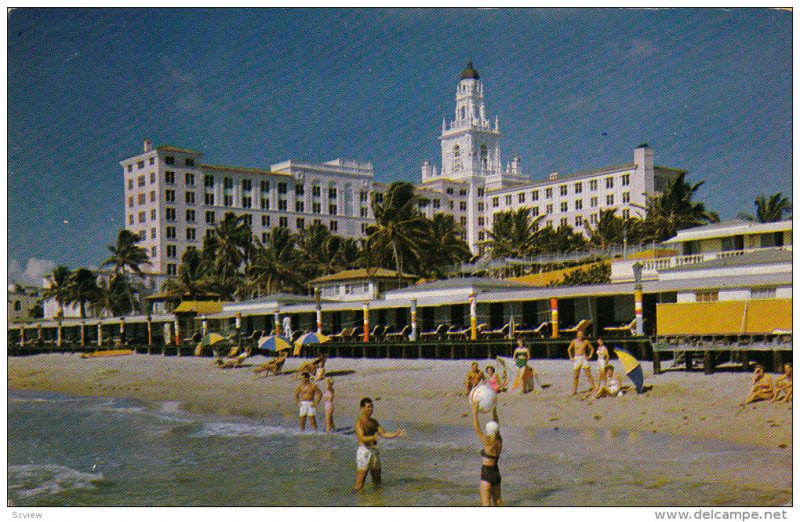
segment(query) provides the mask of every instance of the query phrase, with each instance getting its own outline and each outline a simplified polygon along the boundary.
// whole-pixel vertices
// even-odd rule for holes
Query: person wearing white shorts
[[[365,446],[358,446],[356,458],[357,464],[357,471],[364,472],[375,470],[380,471],[381,467],[379,451],[376,446],[369,447]]]
[[[374,486],[381,485],[381,466],[377,444],[378,437],[387,438],[405,437],[406,433],[404,429],[400,428],[393,432],[388,432],[372,417],[373,409],[373,404],[370,398],[364,398],[360,401],[361,415],[354,427],[358,446],[356,458],[357,464],[356,480],[353,490],[357,493],[363,489],[367,474],[371,475]]]
[[[578,330],[575,338],[570,343],[568,349],[568,355],[573,365],[573,391],[572,395],[577,395],[577,389],[579,381],[581,368],[589,380],[591,385],[591,389],[595,389],[595,384],[588,361],[590,360],[594,353],[593,347],[589,341],[585,339],[583,330]]]
[[[301,376],[301,382],[296,389],[295,394],[295,400],[299,405],[299,416],[300,430],[305,432],[306,419],[310,419],[310,424],[315,431],[317,430],[316,417],[316,406],[320,401],[322,397],[322,393],[319,387],[314,383],[310,381],[310,375],[304,372]]]

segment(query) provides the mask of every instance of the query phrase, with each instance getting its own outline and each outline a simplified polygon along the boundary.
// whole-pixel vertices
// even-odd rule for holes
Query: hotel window
[[[270,207],[270,202],[268,198],[262,197],[260,201],[260,205],[262,210],[268,210]]]
[[[553,205],[551,204],[547,204],[546,207],[546,214],[549,215],[553,213]]]
[[[155,172],[151,172],[150,175],[150,184],[154,184],[156,181],[156,174]]]
[[[205,193],[204,195],[204,199],[205,205],[211,206],[214,205],[215,201],[214,194],[212,193]]]
[[[186,158],[185,161],[185,166],[189,167],[193,167],[195,164],[194,159],[190,158]]]
[[[226,189],[233,189],[233,181],[231,178],[225,177],[223,179],[223,188]]]
[[[282,227],[287,228],[288,226],[288,217],[284,216],[280,216],[282,217],[279,217],[279,226]]]
[[[262,180],[260,183],[260,189],[262,193],[263,194],[268,193],[270,190],[270,182],[267,180]]]
[[[155,221],[156,219],[156,209],[151,209],[150,217],[151,221]]]
[[[449,195],[453,195],[454,193],[454,189],[452,187],[448,187],[446,190],[446,193]]]
[[[610,194],[606,196],[606,205],[613,205],[614,203],[614,195],[612,194]]]
[[[205,234],[206,239],[209,240],[210,240],[214,237],[215,231],[214,229],[208,228],[210,229],[206,229]]]
[[[252,228],[252,215],[248,214],[245,214],[241,217],[243,217],[243,223],[248,227]]]
[[[195,222],[195,210],[190,209],[186,209],[186,221],[189,222]]]
[[[252,208],[252,197],[248,196],[243,196],[242,199],[242,207],[245,208]]]
[[[321,203],[317,202],[312,202],[312,213],[319,214],[321,213]]]
[[[187,227],[186,232],[186,240],[189,241],[195,241],[196,239],[196,229],[191,227]]]
[[[553,189],[551,188],[546,188],[545,191],[545,197],[549,199],[550,198],[552,198],[553,193]]]
[[[245,192],[251,192],[252,188],[252,181],[248,179],[244,179],[243,181],[242,179],[242,191]]]
[[[577,226],[579,227],[583,225],[583,217],[580,215],[579,215],[575,217],[575,226]]]
[[[368,192],[366,191],[360,191],[359,198],[362,203],[368,202]]]
[[[596,179],[594,179],[589,181],[589,190],[592,191],[596,191],[597,189],[598,183]]]
[[[223,197],[223,202],[224,206],[228,206],[229,207],[233,206],[233,196],[229,194],[225,194]]]
[[[460,223],[462,227],[466,227],[467,223],[467,219],[465,216],[461,216],[463,217],[460,217]]]
[[[173,276],[177,274],[177,265],[173,263],[168,263],[167,266],[167,275]]]
[[[518,202],[521,203],[525,203],[525,193],[519,193],[518,196]]]
[[[332,215],[337,215],[337,210],[338,212],[337,205],[335,204],[330,204],[329,207],[329,214]]]
[[[194,186],[195,182],[195,177],[193,173],[186,173],[185,176],[185,184],[188,186]]]
[[[175,245],[170,244],[166,245],[166,256],[169,258],[173,258],[177,257],[177,246]]]
[[[175,160],[174,156],[165,156],[164,161],[165,164],[170,165],[174,165],[175,161]]]
[[[579,194],[582,193],[582,183],[580,182],[578,182],[574,184],[574,190],[575,194]]]
[[[166,208],[165,211],[165,217],[166,221],[175,221],[176,219],[176,213],[175,208]]]
[[[175,239],[176,237],[176,227],[174,226],[167,226],[166,229],[166,238],[169,239]]]
[[[366,234],[367,224],[365,223],[361,223],[361,234]]]
[[[145,161],[138,161],[137,164],[137,169],[143,169],[145,165],[144,162]]]
[[[152,258],[157,257],[157,248],[156,246],[152,246],[151,248],[151,252],[150,257]]]
[[[510,206],[512,203],[512,194],[511,196],[510,194],[505,196],[505,204],[506,206]]]
[[[449,209],[452,210],[454,209],[454,201],[450,200],[452,201],[449,201]]]
[[[478,202],[478,211],[480,212],[484,212],[485,210],[485,206],[484,202]]]
[[[462,211],[466,211],[467,209],[467,203],[463,201],[461,201],[459,205],[460,210]]]
[[[598,198],[596,197],[591,197],[590,200],[590,208],[596,208],[598,205]]]
[[[622,211],[622,215],[623,219],[630,219],[630,211],[629,209],[625,209]]]
[[[336,199],[337,197],[337,189],[335,186],[331,186],[330,188],[329,186],[329,196],[328,194],[329,199]]]
[[[379,192],[375,192],[374,194],[374,198],[377,203],[382,203],[384,198],[383,195],[383,193]]]
[[[538,201],[539,199],[539,191],[537,190],[531,191],[532,201]]]
[[[155,202],[156,200],[156,193],[155,191],[151,191],[150,194],[150,202]]]
[[[481,216],[482,217],[478,217],[478,226],[482,227],[485,226],[485,218]]]
[[[560,191],[560,195],[563,196],[567,196],[568,192],[568,188],[567,185],[562,185],[559,187]]]
[[[492,221],[493,225],[497,220],[497,216],[498,218],[499,213],[493,213],[492,216]]]
[[[568,203],[566,202],[561,202],[560,207],[560,211],[563,212],[567,212],[568,210]]]
[[[149,160],[149,165],[154,165],[155,161],[155,158],[154,157],[150,157]]]
[[[621,185],[624,186],[628,186],[630,183],[630,176],[629,174],[625,174],[621,176]]]
[[[590,223],[592,224],[596,224],[598,220],[598,216],[597,213],[592,213],[590,216]]]
[[[174,203],[175,201],[175,190],[169,189],[165,189],[165,201],[169,203]]]
[[[334,220],[332,220],[331,219],[329,229],[330,227],[330,231],[334,232],[338,231],[338,221]]]
[[[579,199],[575,201],[575,209],[578,210],[582,210],[583,208],[582,200],[580,199]]]
[[[695,293],[696,302],[713,302],[718,301],[718,290],[712,290],[710,291],[699,291]]]
[[[266,244],[268,241],[268,233],[266,232],[262,232],[261,237],[261,239],[262,243]]]
[[[367,218],[368,216],[368,208],[366,208],[362,207],[361,209],[360,207],[360,216],[363,218]]]
[[[302,201],[296,201],[295,208],[296,206],[295,211],[298,212],[304,212],[304,202]]]
[[[312,197],[317,198],[321,197],[321,188],[318,182],[314,182],[312,186]]]
[[[195,192],[191,191],[187,191],[185,194],[185,201],[187,205],[194,205],[195,203]]]
[[[138,213],[138,223],[142,223],[146,222],[146,212],[142,211]]]
[[[170,185],[175,184],[175,172],[173,171],[165,171],[165,183]]]
[[[546,227],[551,227],[552,229],[552,224],[553,224],[552,220],[548,219],[545,223]]]
[[[303,196],[304,194],[304,185],[302,184],[296,184],[295,187],[295,192],[297,196]]]
[[[132,172],[133,166],[132,164],[128,164],[127,166],[127,170],[128,172]]]
[[[146,229],[143,229],[138,235],[140,240],[142,240],[143,241],[147,239],[147,233]]]
[[[146,182],[146,180],[144,175],[142,175],[138,177],[137,182],[138,187],[142,187],[145,186]]]
[[[213,188],[214,186],[214,176],[212,175],[205,175],[204,178],[204,186],[208,188]]]
[[[213,211],[206,211],[205,214],[205,222],[208,224],[214,224],[215,222],[215,212]]]
[[[478,239],[481,241],[485,240],[485,233],[482,229],[478,234]]]
[[[459,191],[459,195],[463,197],[467,196],[467,190],[465,189],[460,189]]]
[[[279,200],[278,203],[278,210],[281,211],[287,211],[287,205],[288,205],[286,200]]]
[[[495,208],[499,207],[499,197],[496,196],[492,198],[492,204],[493,208]]]
[[[624,192],[622,195],[622,202],[624,203],[628,203],[630,200],[630,193],[628,192]]]
[[[129,220],[129,225],[133,225],[134,223],[134,216],[135,215],[131,214],[129,216],[128,222]]]
[[[537,206],[535,206],[531,208],[531,215],[534,216],[534,217],[539,215],[539,207]]]
[[[270,216],[262,216],[261,219],[262,227],[269,227],[270,225]]]
[[[606,189],[610,189],[614,187],[614,181],[613,177],[609,177],[605,178],[605,183]]]
[[[299,229],[304,229],[304,227],[305,223],[304,218],[297,218],[296,221],[296,229],[301,230]]]
[[[287,192],[287,183],[281,182],[282,183],[278,183],[278,193],[281,194],[286,194]]]
[[[485,191],[484,187],[479,187],[477,190],[478,197],[484,197],[485,193]]]
[[[439,209],[441,203],[439,199],[434,199],[433,202],[433,208],[435,209]]]
[[[560,226],[567,226],[568,224],[568,218],[565,217],[560,219]]]
[[[131,178],[129,179],[128,180],[128,190],[133,190],[133,179]]]
[[[132,196],[131,195],[128,199],[128,204],[129,208],[132,208],[134,205],[134,197]]]
[[[151,229],[150,236],[152,240],[156,239],[156,230],[158,230],[154,227],[152,227]]]

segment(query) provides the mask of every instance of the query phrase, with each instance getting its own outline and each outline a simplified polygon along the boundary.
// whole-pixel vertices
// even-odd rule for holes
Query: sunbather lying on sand
[[[244,352],[238,355],[230,356],[225,361],[221,358],[215,359],[214,364],[221,368],[236,368],[240,367],[245,359],[251,355],[251,350],[248,346]]]
[[[280,372],[285,362],[288,355],[288,351],[282,351],[274,358],[254,369],[255,374],[263,373],[265,376],[274,375]]]

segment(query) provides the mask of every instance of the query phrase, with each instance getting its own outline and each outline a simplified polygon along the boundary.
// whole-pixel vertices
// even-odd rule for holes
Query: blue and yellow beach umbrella
[[[294,355],[298,356],[300,353],[302,345],[315,344],[327,343],[331,339],[323,334],[319,334],[315,332],[311,332],[303,335],[296,340],[294,344]]]
[[[275,352],[291,349],[292,346],[290,340],[282,336],[271,335],[269,336],[261,337],[258,342],[258,346],[260,349]]]
[[[642,393],[643,391],[644,380],[642,368],[640,363],[631,353],[624,349],[617,346],[613,349],[620,360],[623,366],[625,372],[628,377],[634,384],[637,390],[637,393]]]

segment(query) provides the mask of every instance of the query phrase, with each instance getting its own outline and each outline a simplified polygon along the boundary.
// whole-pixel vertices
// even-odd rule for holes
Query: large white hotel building
[[[146,139],[143,152],[120,162],[124,174],[126,228],[140,235],[152,263],[142,269],[152,274],[175,275],[184,250],[201,247],[203,239],[227,211],[242,215],[257,237],[264,239],[270,228],[282,226],[297,231],[316,221],[328,226],[334,234],[361,238],[367,225],[375,221],[370,206],[370,192],[383,192],[387,186],[374,181],[373,165],[367,162],[338,159],[322,163],[291,160],[271,165],[270,170],[203,163],[203,152],[166,145],[156,147]],[[542,216],[541,224],[556,227],[565,224],[584,232],[586,223],[595,224],[601,209],[613,208],[624,217],[640,211],[633,205],[645,205],[645,195],[658,192],[683,170],[654,166],[652,148],[644,144],[633,150],[633,162],[565,175],[553,172],[545,180],[533,181],[522,174],[520,158],[515,157],[504,165],[501,161],[499,123],[496,116],[492,125],[485,112],[483,85],[471,61],[462,72],[457,88],[454,120],[441,122],[441,169],[426,161],[422,164],[422,180],[416,189],[429,201],[423,209],[429,217],[438,212],[452,214],[465,230],[465,239],[474,252],[479,252],[495,213],[529,207],[532,216]]]

